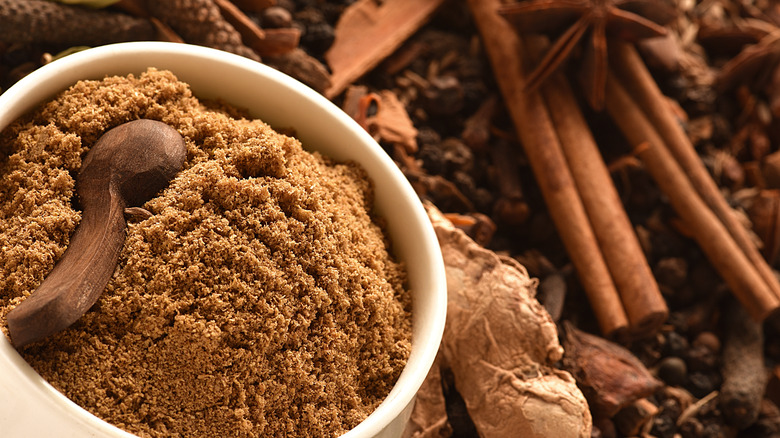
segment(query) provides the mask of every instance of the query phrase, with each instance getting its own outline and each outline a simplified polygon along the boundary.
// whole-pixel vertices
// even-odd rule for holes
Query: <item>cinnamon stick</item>
[[[549,107],[557,109],[550,112],[566,159],[602,252],[628,317],[630,331],[637,337],[643,337],[656,331],[668,318],[668,308],[650,268],[593,136],[568,83],[561,73],[555,73],[540,87]],[[546,45],[544,40],[536,38],[528,42],[540,55]]]
[[[650,121],[701,197],[723,224],[774,295],[780,299],[780,283],[751,238],[748,231],[741,222],[722,194],[699,157],[685,132],[670,110],[662,94],[633,45],[626,43],[616,44],[615,55],[610,58],[615,74],[622,78],[623,82],[642,108]]]
[[[468,6],[483,39],[495,76],[519,138],[523,146],[556,227],[574,265],[603,333],[607,335],[617,335],[628,327],[628,319],[600,249],[563,153],[548,111],[539,93],[526,88],[527,78],[519,54],[525,53],[522,42],[509,23],[497,13],[501,0],[468,0]]]
[[[745,254],[721,221],[702,198],[686,175],[685,171],[666,147],[664,141],[642,109],[628,92],[614,73],[610,71],[610,79],[607,84],[606,101],[607,111],[642,159],[649,173],[660,189],[669,199],[670,203],[677,213],[688,225],[689,229],[707,257],[737,297],[754,317],[761,320],[780,306],[780,300],[775,296],[754,265]]]

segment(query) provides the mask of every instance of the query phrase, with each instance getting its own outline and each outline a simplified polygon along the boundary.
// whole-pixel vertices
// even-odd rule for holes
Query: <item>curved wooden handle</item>
[[[182,167],[186,157],[185,139],[173,128],[159,121],[141,119],[122,124],[104,133],[85,157],[77,182],[77,190],[83,209],[82,219],[65,253],[45,280],[31,295],[10,312],[7,317],[11,340],[18,348],[67,328],[85,313],[96,302],[112,275],[125,239],[124,208],[132,206],[140,206],[165,187]]]
[[[125,221],[123,213],[125,207],[123,199],[114,192],[100,198],[106,200],[104,204],[93,203],[84,208],[81,222],[72,237],[68,247],[53,269],[38,288],[7,315],[8,326],[12,342],[18,348],[63,330],[72,324],[79,318],[95,303],[109,281],[116,266],[125,238]]]

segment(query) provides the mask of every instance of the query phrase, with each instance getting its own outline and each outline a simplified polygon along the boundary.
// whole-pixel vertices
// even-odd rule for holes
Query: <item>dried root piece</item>
[[[734,302],[726,309],[725,320],[725,332],[723,345],[722,368],[723,382],[720,393],[719,404],[722,412],[728,423],[740,429],[744,429],[751,425],[757,420],[767,384],[768,376],[765,366],[763,349],[764,341],[762,325],[751,318],[742,306]]]
[[[170,27],[188,43],[210,47],[234,53],[255,60],[259,61],[260,57],[242,42],[241,36],[235,28],[222,16],[218,7],[213,0],[177,0],[161,1],[151,0],[146,2],[149,13]]]
[[[453,431],[448,421],[445,398],[442,386],[441,365],[441,354],[439,354],[421,387],[416,394],[416,400],[414,408],[402,436],[404,438],[435,438],[451,436]]]
[[[534,296],[537,281],[530,279],[523,266],[511,259],[505,259],[481,247],[453,225],[434,207],[429,205],[428,211],[440,243],[446,269],[448,288],[448,315],[441,351],[454,376],[455,384],[481,437],[590,437],[592,424],[590,412],[585,399],[569,373],[555,368],[550,365],[561,358],[563,351],[558,341],[556,326]]]
[[[149,20],[135,17],[126,14],[66,5],[42,0],[0,0],[0,42],[52,44],[64,46],[78,46],[83,45],[92,46],[125,41],[156,39],[156,29]]]

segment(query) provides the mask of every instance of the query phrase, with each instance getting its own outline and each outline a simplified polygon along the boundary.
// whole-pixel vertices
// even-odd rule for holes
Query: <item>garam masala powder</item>
[[[107,129],[138,118],[156,119],[172,126],[185,138],[188,153],[184,168],[166,189],[143,206],[152,216],[128,218],[127,237],[118,265],[104,293],[88,313],[67,330],[23,349],[23,357],[50,383],[77,404],[114,425],[142,437],[182,437],[337,436],[354,427],[379,405],[399,376],[411,349],[411,295],[405,288],[405,269],[389,255],[389,242],[378,219],[372,215],[372,186],[363,170],[354,163],[337,163],[301,148],[300,142],[229,106],[197,99],[171,72],[151,69],[141,75],[80,82],[5,129],[0,138],[0,319],[37,288],[65,250],[80,219],[74,181],[86,151]]]

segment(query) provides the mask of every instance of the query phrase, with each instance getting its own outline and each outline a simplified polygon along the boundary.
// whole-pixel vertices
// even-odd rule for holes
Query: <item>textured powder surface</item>
[[[169,72],[151,69],[142,75],[81,82],[5,130],[0,137],[0,316],[5,331],[5,315],[39,285],[64,251],[81,218],[74,179],[89,147],[108,129],[136,118],[166,121],[184,136],[188,151],[185,167],[164,192],[143,206],[153,214],[148,219],[128,219],[127,239],[114,275],[97,304],[70,329],[22,350],[25,359],[58,390],[97,416],[141,437],[290,436],[334,436],[349,430],[367,416],[390,391],[409,355],[411,334],[410,295],[404,288],[405,270],[387,254],[389,243],[370,212],[373,192],[364,172],[355,165],[334,163],[317,154],[304,151],[296,139],[276,133],[260,121],[243,118],[235,108],[200,101]]]

